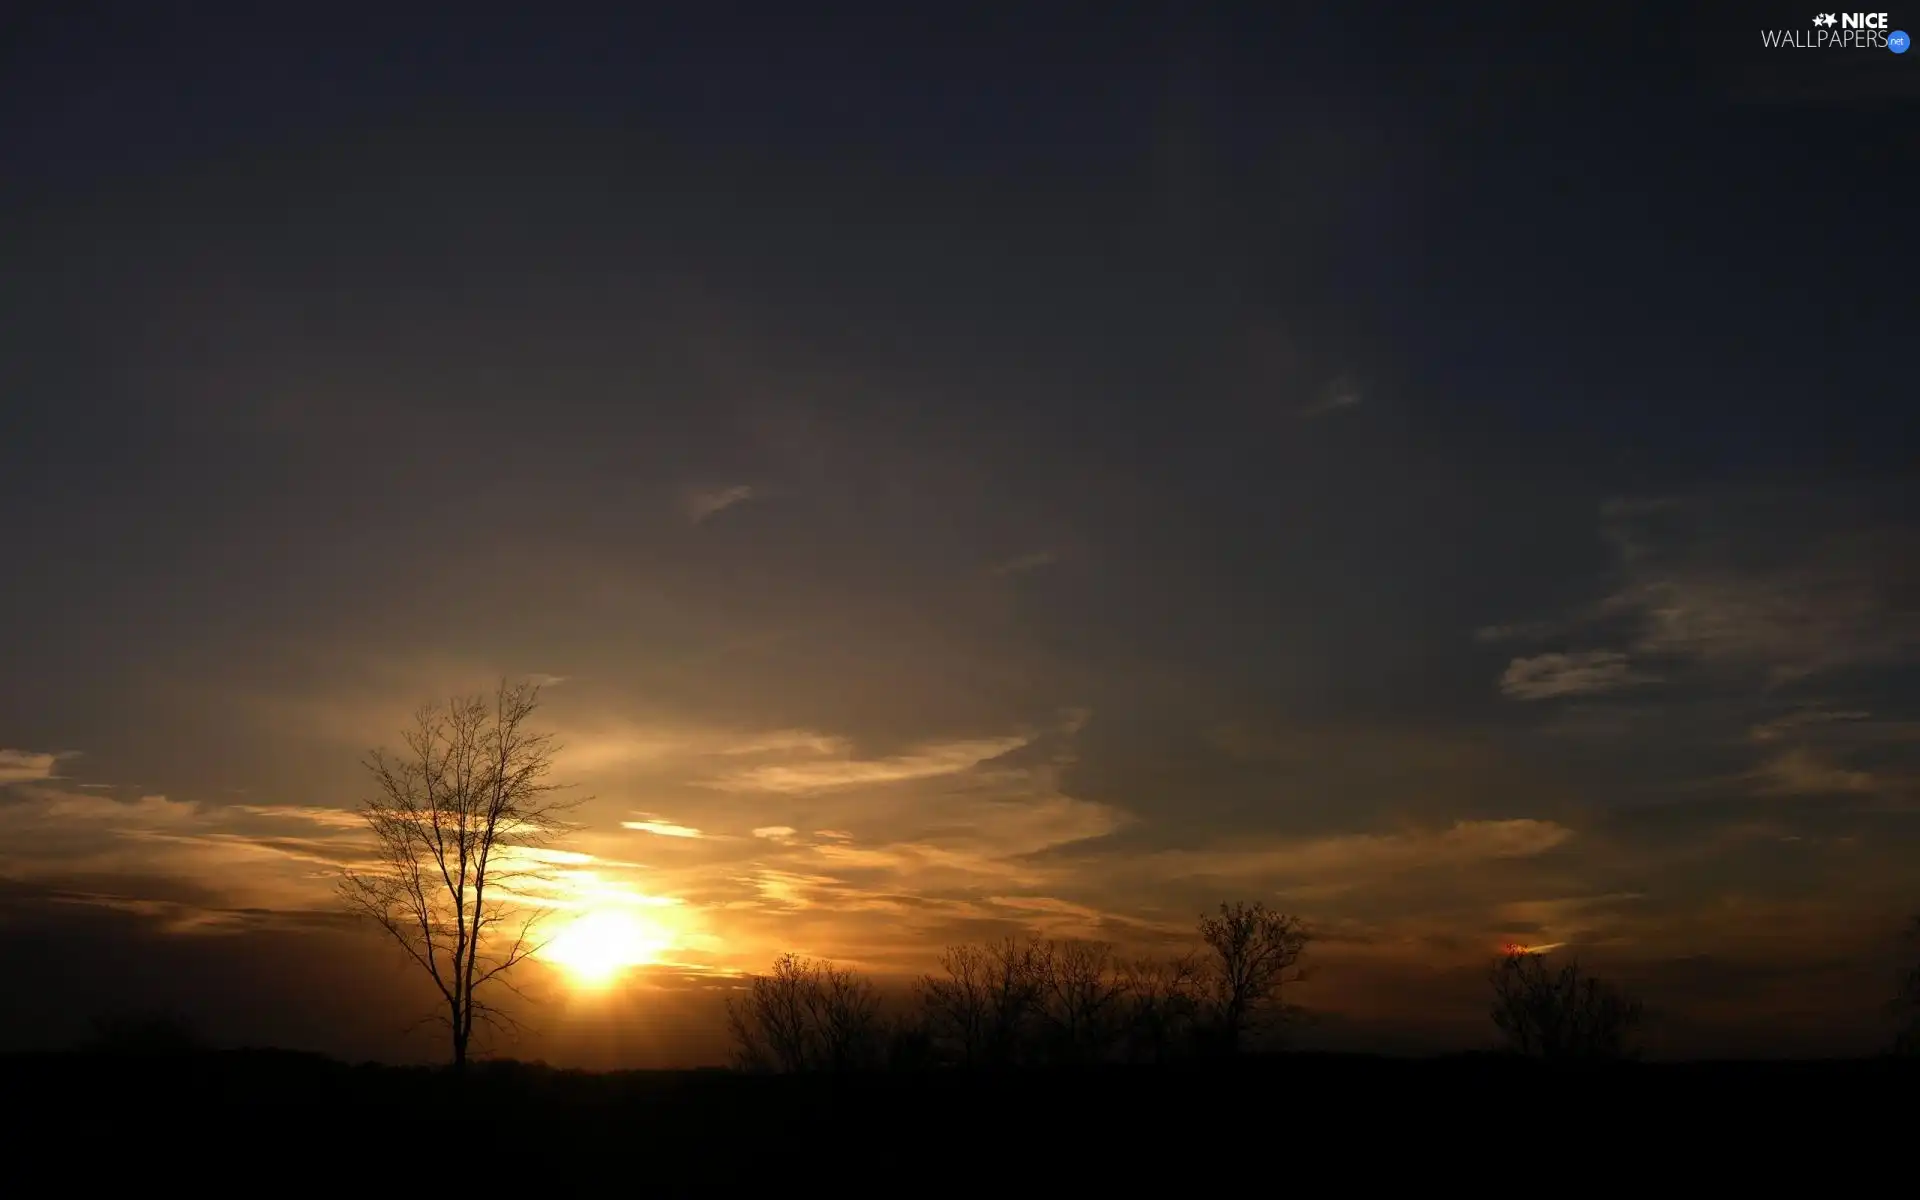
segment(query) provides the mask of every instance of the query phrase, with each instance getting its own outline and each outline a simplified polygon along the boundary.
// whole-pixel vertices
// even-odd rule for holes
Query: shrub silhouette
[[[1300,920],[1256,904],[1225,905],[1198,925],[1202,948],[1167,959],[1124,959],[1105,941],[1020,939],[947,947],[936,971],[919,979],[910,1010],[886,1021],[875,989],[843,969],[788,953],[727,1005],[738,1065],[751,1070],[790,1072],[860,1068],[880,1064],[902,1069],[936,1066],[990,1068],[1082,1065],[1125,1061],[1166,1063],[1197,1052],[1238,1052],[1253,1032],[1276,1030],[1293,1011],[1281,1001],[1284,987],[1305,977],[1297,964],[1311,938]]]
[[[1495,996],[1490,1015],[1513,1051],[1531,1057],[1556,1060],[1576,1059],[1585,1060],[1615,1059],[1628,1056],[1627,1038],[1642,1020],[1641,1005],[1604,981],[1583,973],[1575,961],[1568,961],[1556,971],[1548,970],[1543,955],[1515,948],[1505,953],[1494,965],[1490,974]]]
[[[1015,1065],[1032,1057],[1031,1043],[1041,998],[1039,943],[1007,939],[987,946],[951,946],[939,960],[943,975],[928,975],[921,983],[922,1009],[928,1035],[936,1055],[963,1067]]]
[[[1190,953],[1167,960],[1144,958],[1124,966],[1125,1057],[1135,1061],[1162,1063],[1188,1055],[1193,1049],[1204,1010],[1206,978],[1203,964],[1196,954]]]
[[[739,1066],[750,1071],[796,1072],[870,1070],[887,1064],[895,1038],[881,1015],[878,995],[873,986],[847,969],[790,953],[777,957],[769,975],[751,977],[746,996],[728,999],[727,1014]]]

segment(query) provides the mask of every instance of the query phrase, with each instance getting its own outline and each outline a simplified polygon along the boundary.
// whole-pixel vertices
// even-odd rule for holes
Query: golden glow
[[[593,909],[572,920],[541,950],[541,956],[562,967],[577,986],[604,987],[627,970],[657,962],[660,955],[674,946],[674,936],[662,925],[644,916],[614,908]]]

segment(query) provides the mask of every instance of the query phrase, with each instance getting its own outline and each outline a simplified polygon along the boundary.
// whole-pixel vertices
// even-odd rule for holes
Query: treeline
[[[757,1072],[800,1073],[951,1068],[1012,1068],[1216,1060],[1250,1049],[1277,1050],[1302,1010],[1286,1001],[1287,987],[1306,978],[1301,961],[1313,937],[1300,919],[1259,904],[1235,903],[1199,920],[1195,949],[1169,958],[1125,958],[1100,941],[1019,939],[947,948],[937,970],[916,981],[903,1001],[887,999],[871,981],[832,963],[786,953],[726,1006],[739,1068]],[[1634,1057],[1631,1038],[1645,1015],[1640,1002],[1569,960],[1551,969],[1543,956],[1514,946],[1496,959],[1489,973],[1491,1021],[1510,1052],[1536,1059],[1594,1061]]]
[[[916,981],[904,1003],[888,1001],[871,981],[829,962],[785,954],[727,1005],[738,1065],[747,1070],[785,1072],[897,1070],[934,1067],[1007,1068],[1122,1062],[1153,1062],[1230,1055],[1254,1045],[1276,1045],[1298,1010],[1284,1002],[1286,987],[1304,978],[1300,962],[1312,937],[1299,918],[1256,904],[1227,904],[1199,921],[1194,950],[1168,958],[1126,958],[1107,942],[1016,939],[947,948],[936,971]]]

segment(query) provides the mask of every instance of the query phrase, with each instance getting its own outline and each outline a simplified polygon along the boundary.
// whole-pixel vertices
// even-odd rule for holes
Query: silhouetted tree
[[[1913,956],[1912,966],[1908,967],[1902,979],[1894,1001],[1895,1017],[1901,1023],[1896,1036],[1895,1048],[1899,1053],[1920,1054],[1920,916],[1915,916],[1907,933],[1908,950]]]
[[[946,948],[939,960],[942,974],[925,976],[920,985],[925,1027],[936,1053],[942,1053],[962,1067],[978,1066],[986,1059],[993,1025],[993,973],[991,957],[983,947],[964,945]]]
[[[1191,1049],[1203,1001],[1204,973],[1197,956],[1189,953],[1170,960],[1140,959],[1122,967],[1123,1002],[1126,1048],[1131,1058],[1157,1063],[1165,1062]]]
[[[769,974],[751,977],[746,996],[730,998],[727,1005],[729,1027],[735,1043],[737,1063],[746,1070],[788,1072],[865,1070],[881,1066],[886,1060],[892,1033],[881,1015],[877,991],[850,970],[790,953],[777,957]]]
[[[943,1060],[966,1067],[1031,1065],[1046,1061],[1081,1061],[1104,1057],[1113,1049],[1124,1023],[1121,1000],[1124,987],[1111,948],[1102,943],[1008,938],[994,944],[950,946],[940,958],[941,972],[924,977],[919,986],[924,1022],[934,1050]]]
[[[1306,978],[1297,965],[1312,937],[1298,917],[1275,912],[1257,903],[1221,904],[1217,915],[1202,916],[1198,932],[1210,953],[1205,965],[1202,990],[1207,1035],[1219,1051],[1237,1053],[1250,1033],[1275,1026],[1290,1013],[1283,1001],[1284,986]]]
[[[455,1068],[465,1068],[475,1025],[512,1026],[512,1018],[483,998],[483,989],[496,982],[512,989],[506,974],[538,947],[532,935],[541,909],[502,903],[544,875],[541,863],[524,852],[545,846],[567,828],[560,814],[580,801],[559,801],[547,779],[556,747],[549,734],[529,732],[525,724],[538,705],[539,687],[501,683],[493,698],[467,697],[422,707],[399,755],[376,749],[365,762],[379,792],[364,804],[363,816],[377,844],[378,866],[348,871],[340,886],[344,901],[390,935],[436,986],[445,1008],[434,1017],[448,1028]]]
[[[1549,970],[1542,955],[1514,948],[1497,960],[1490,973],[1495,996],[1490,1015],[1515,1052],[1544,1059],[1613,1059],[1628,1055],[1627,1038],[1639,1024],[1643,1013],[1640,1004],[1604,981],[1583,973],[1575,961],[1568,961],[1556,971]]]
[[[935,1046],[925,1014],[920,1011],[909,1010],[895,1013],[886,1026],[885,1065],[889,1071],[908,1072],[924,1070],[937,1065],[938,1059]]]
[[[1008,938],[985,948],[987,979],[987,1016],[984,1064],[997,1066],[1024,1065],[1037,1059],[1035,1035],[1043,992],[1043,948],[1038,941]]]
[[[1043,1031],[1041,1051],[1049,1061],[1067,1063],[1098,1061],[1109,1058],[1123,1029],[1125,984],[1111,946],[1101,942],[1071,940],[1044,943],[1037,948],[1034,961],[1038,985],[1037,1012]]]

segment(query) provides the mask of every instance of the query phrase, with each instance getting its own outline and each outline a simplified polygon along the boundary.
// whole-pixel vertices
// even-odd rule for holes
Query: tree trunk
[[[452,1069],[457,1076],[464,1076],[467,1064],[468,1031],[455,1024],[452,1038]]]

